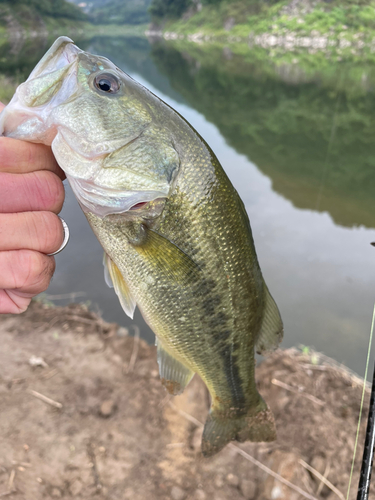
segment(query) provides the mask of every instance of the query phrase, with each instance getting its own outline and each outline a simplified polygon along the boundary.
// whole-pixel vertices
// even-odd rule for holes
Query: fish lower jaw
[[[57,132],[55,127],[47,127],[43,119],[35,114],[22,107],[16,101],[15,103],[6,107],[0,115],[0,135],[20,140],[26,140],[31,142],[40,143],[50,146],[55,138]]]
[[[117,190],[100,186],[89,180],[80,179],[70,175],[66,174],[70,185],[84,212],[90,212],[101,218],[111,214],[119,214],[127,212],[134,206],[141,203],[152,201],[158,198],[165,198],[168,194],[160,191],[141,191]]]

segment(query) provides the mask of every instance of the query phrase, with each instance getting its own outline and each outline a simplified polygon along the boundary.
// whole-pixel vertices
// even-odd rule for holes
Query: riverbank
[[[306,497],[271,476],[269,471],[278,474],[313,498],[333,500],[344,497],[348,483],[362,388],[360,379],[318,353],[291,349],[277,352],[258,366],[256,376],[259,390],[274,412],[279,439],[274,443],[262,444],[247,443],[231,445],[211,459],[203,459],[200,454],[201,424],[207,416],[207,392],[196,376],[183,395],[174,398],[167,395],[159,380],[155,348],[114,324],[107,324],[83,306],[76,305],[60,308],[34,302],[27,312],[19,316],[0,316],[0,335],[2,342],[0,358],[0,430],[2,438],[0,453],[0,494],[7,494],[16,499],[27,495],[35,500],[46,498],[103,498],[185,500],[301,499]],[[362,450],[359,446],[350,497],[354,497],[358,480]],[[363,443],[365,425],[363,421],[359,443]],[[369,397],[367,393],[365,408],[366,415]],[[260,470],[259,463],[269,468]]]
[[[162,36],[168,40],[185,40],[198,43],[247,44],[250,48],[255,47],[266,49],[271,57],[281,56],[287,52],[297,54],[306,52],[312,55],[319,53],[332,60],[375,60],[375,3],[370,1],[365,5],[354,5],[349,2],[319,2],[315,0],[291,0],[269,4],[265,3],[229,2],[223,1],[215,5],[205,4],[195,11],[189,10],[179,19],[161,19],[149,29],[149,34]]]

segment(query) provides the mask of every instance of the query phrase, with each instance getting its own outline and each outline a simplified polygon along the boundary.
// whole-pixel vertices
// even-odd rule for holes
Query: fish
[[[213,456],[232,440],[271,441],[277,438],[273,413],[257,390],[255,378],[255,352],[265,354],[277,348],[283,336],[283,325],[278,308],[264,281],[255,250],[249,219],[242,201],[209,145],[180,114],[106,58],[80,50],[68,37],[59,37],[31,72],[28,79],[18,87],[12,99],[0,115],[0,133],[7,137],[50,145],[93,231],[104,249],[105,280],[115,291],[126,314],[132,318],[137,306],[156,337],[157,357],[161,382],[171,395],[181,394],[196,373],[203,380],[210,394],[211,405],[203,431],[201,450],[205,457]]]

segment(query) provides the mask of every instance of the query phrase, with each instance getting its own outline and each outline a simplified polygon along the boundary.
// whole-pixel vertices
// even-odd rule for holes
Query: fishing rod
[[[368,500],[374,454],[375,438],[375,364],[372,385],[370,402],[367,425],[364,450],[363,454],[361,470],[358,489],[357,500]]]

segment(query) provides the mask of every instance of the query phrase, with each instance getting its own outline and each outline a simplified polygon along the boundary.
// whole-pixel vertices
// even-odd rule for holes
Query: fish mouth
[[[67,174],[68,181],[84,212],[90,212],[101,218],[111,214],[119,214],[127,212],[133,207],[138,204],[152,201],[158,198],[167,198],[169,192],[165,191],[134,191],[109,188],[100,186],[89,180],[85,180],[74,177]]]
[[[33,136],[32,142],[40,142],[50,145],[56,133],[55,128],[48,127],[48,119],[56,98],[66,100],[76,91],[77,68],[78,54],[84,51],[74,45],[73,41],[67,37],[60,37],[54,43],[33,70],[27,80],[18,87],[11,101],[4,109],[0,115],[0,134],[17,139],[31,140],[29,136]]]
[[[74,63],[77,59],[78,54],[84,52],[77,47],[71,39],[65,36],[61,36],[54,42],[50,48],[35,67],[31,73],[27,81],[35,79],[47,74],[63,68]]]

